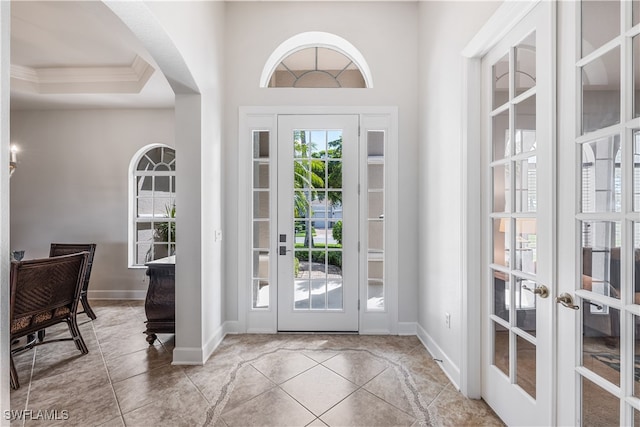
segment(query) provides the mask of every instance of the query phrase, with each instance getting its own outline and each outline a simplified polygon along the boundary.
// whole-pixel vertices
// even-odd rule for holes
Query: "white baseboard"
[[[415,322],[398,322],[398,335],[417,335],[417,323]]]
[[[87,295],[89,299],[100,300],[145,300],[147,291],[145,290],[88,290]]]
[[[205,344],[202,348],[192,348],[178,347],[174,348],[172,365],[204,365],[211,355],[217,348],[223,340],[226,335],[230,333],[238,333],[236,332],[238,321],[227,321],[220,326],[209,340]]]
[[[446,354],[436,343],[424,329],[421,325],[416,324],[418,337],[429,353],[431,354],[434,359],[438,359],[440,367],[458,391],[460,389],[460,370],[458,366],[456,366]]]

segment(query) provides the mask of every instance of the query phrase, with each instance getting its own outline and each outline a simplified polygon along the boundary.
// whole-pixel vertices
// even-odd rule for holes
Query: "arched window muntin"
[[[339,54],[347,58],[359,72],[364,83],[359,87],[369,88],[373,88],[373,81],[370,69],[364,57],[357,48],[344,38],[330,33],[315,31],[311,31],[298,34],[291,37],[280,44],[272,53],[265,64],[260,80],[260,87],[265,88],[269,87],[273,77],[277,69],[283,61],[300,51],[312,48],[324,49],[331,52]]]
[[[175,253],[175,216],[176,212],[175,199],[176,178],[175,173],[175,150],[170,146],[163,144],[150,144],[140,149],[132,158],[129,169],[129,198],[130,202],[129,217],[129,267],[139,267],[150,261],[166,257]]]

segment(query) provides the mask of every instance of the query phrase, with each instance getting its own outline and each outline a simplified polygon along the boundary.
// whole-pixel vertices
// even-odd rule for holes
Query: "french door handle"
[[[544,285],[541,285],[537,286],[533,289],[530,288],[525,285],[522,285],[521,288],[528,291],[540,296],[542,298],[546,298],[549,296],[549,292],[548,288]]]
[[[556,298],[556,302],[568,308],[575,310],[579,310],[580,306],[573,304],[573,299],[571,295],[567,293],[563,293],[557,297]]]

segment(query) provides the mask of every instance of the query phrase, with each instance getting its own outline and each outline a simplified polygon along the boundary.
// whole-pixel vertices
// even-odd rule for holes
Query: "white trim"
[[[397,333],[398,335],[409,336],[417,336],[418,327],[418,323],[416,322],[398,322],[398,329]]]
[[[209,358],[218,347],[229,332],[228,329],[232,329],[231,322],[226,322],[221,325],[205,344],[202,348],[194,347],[178,347],[174,348],[172,365],[204,365]]]
[[[4,411],[10,409],[9,371],[6,367],[10,356],[10,322],[9,318],[10,308],[9,269],[10,261],[8,256],[10,249],[10,178],[7,170],[0,175],[0,252],[2,256],[0,260],[0,313],[0,360],[4,361],[0,379],[0,410]],[[0,1],[0,163],[6,166],[9,161],[10,145],[10,85],[9,72],[10,68],[11,10],[11,1]],[[10,423],[4,416],[0,418],[0,425],[9,427]],[[21,173],[18,168],[15,175]]]
[[[104,67],[63,67],[35,68],[11,64],[11,83],[31,92],[43,94],[72,93],[139,93],[145,85],[155,70],[151,65],[136,55],[131,65]]]
[[[481,134],[480,107],[481,71],[480,62],[482,57],[509,31],[538,4],[540,0],[524,1],[506,0],[460,53],[464,57],[462,81],[462,115],[463,119],[462,130],[462,208],[461,226],[463,242],[463,259],[461,264],[462,290],[461,309],[462,315],[461,338],[462,349],[461,364],[460,390],[466,397],[479,398],[481,394],[481,369],[480,356],[482,347],[480,329],[482,319],[481,314],[481,285],[480,281],[481,261],[478,255],[482,250],[481,228],[479,224],[481,216],[481,177],[480,148],[477,137]]]
[[[146,298],[147,290],[88,290],[87,295],[90,300],[145,300]]]
[[[421,325],[417,324],[417,336],[425,348],[438,363],[442,370],[449,379],[456,390],[461,391],[459,384],[460,384],[461,373],[460,369],[437,344]]]
[[[346,40],[334,34],[316,31],[312,31],[298,34],[286,40],[275,49],[266,62],[260,78],[260,88],[267,88],[271,77],[282,60],[294,53],[301,50],[312,47],[323,47],[337,51],[348,57],[359,69],[363,76],[367,88],[373,88],[373,82],[370,69],[364,57],[356,47]]]

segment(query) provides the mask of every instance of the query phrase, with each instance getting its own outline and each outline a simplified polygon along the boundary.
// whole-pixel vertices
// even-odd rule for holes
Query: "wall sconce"
[[[10,152],[10,164],[9,168],[10,172],[10,177],[12,176],[14,172],[17,167],[17,157],[18,147],[15,145],[11,145]]]

